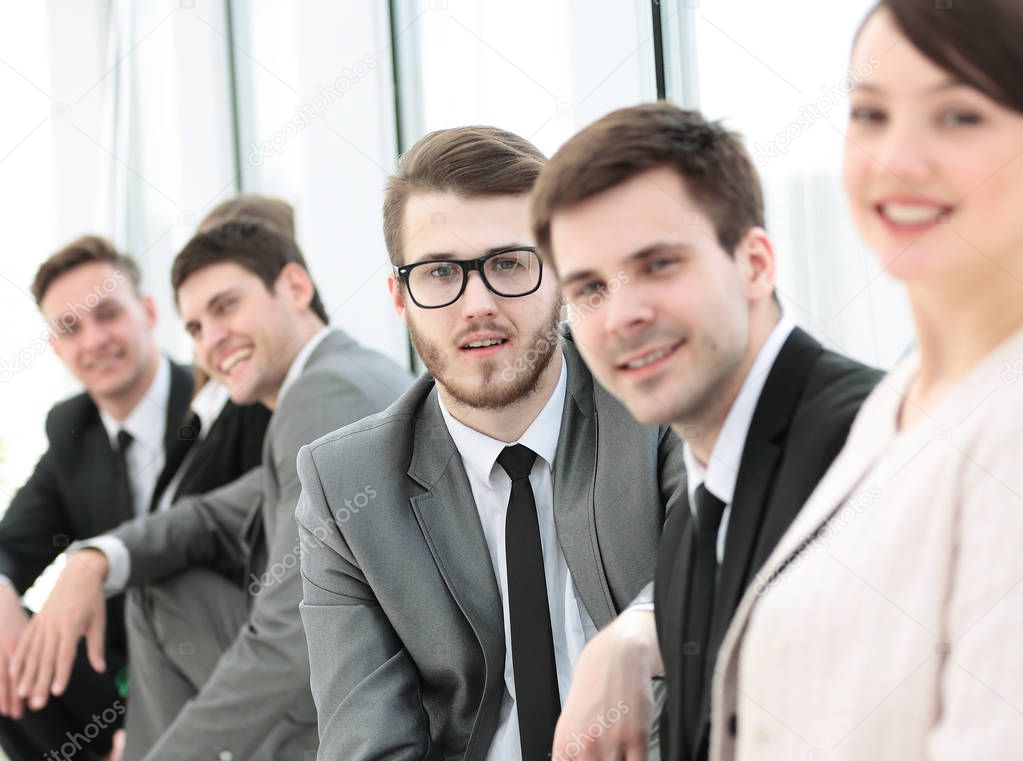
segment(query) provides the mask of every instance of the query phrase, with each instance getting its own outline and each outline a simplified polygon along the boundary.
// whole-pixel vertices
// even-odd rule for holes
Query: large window
[[[393,170],[397,147],[394,118],[388,4],[370,0],[351,0],[343,3],[296,1],[268,3],[233,2],[232,53],[236,75],[240,155],[240,188],[280,196],[296,205],[298,237],[333,323],[350,332],[356,339],[406,362],[408,355],[404,330],[387,299],[386,280],[389,266],[382,237],[382,200],[385,178]]]
[[[504,128],[526,137],[548,155],[583,126],[613,109],[655,98],[654,51],[650,3],[646,0],[600,0],[584,3],[567,0],[523,0],[513,3],[481,2],[474,0],[399,0],[394,3],[405,145],[435,129],[468,124],[488,124]]]

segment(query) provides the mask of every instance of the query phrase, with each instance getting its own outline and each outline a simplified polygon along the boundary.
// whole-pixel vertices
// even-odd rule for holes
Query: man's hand
[[[97,672],[105,671],[104,651],[105,617],[106,611],[102,588],[109,566],[106,556],[98,550],[82,549],[69,555],[66,564],[43,607],[31,620],[16,649],[10,665],[10,675],[18,686],[18,696],[28,699],[30,709],[38,710],[46,705],[50,694],[59,695],[66,689],[80,637],[86,636],[89,662]]]
[[[0,716],[16,719],[22,718],[23,702],[17,694],[15,680],[8,675],[9,662],[29,623],[29,618],[22,606],[20,597],[15,589],[5,582],[0,582]]]
[[[126,734],[124,729],[118,729],[113,736],[112,748],[109,754],[102,759],[102,761],[122,761],[126,739]]]
[[[556,728],[551,761],[645,761],[654,709],[654,700],[651,679],[663,672],[653,613],[648,611],[626,611],[597,635],[583,650],[575,672],[571,689]]]

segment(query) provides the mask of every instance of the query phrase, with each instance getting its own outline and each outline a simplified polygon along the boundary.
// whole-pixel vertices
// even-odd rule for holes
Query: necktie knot
[[[513,481],[528,478],[537,454],[523,445],[519,444],[510,447],[506,447],[498,457],[497,461]]]
[[[116,437],[120,451],[124,453],[134,441],[134,437],[125,429],[120,429],[117,433]]]
[[[719,528],[723,515],[725,504],[708,490],[704,484],[700,484],[695,491],[694,496],[695,503],[696,523],[699,532],[712,532],[716,534]]]

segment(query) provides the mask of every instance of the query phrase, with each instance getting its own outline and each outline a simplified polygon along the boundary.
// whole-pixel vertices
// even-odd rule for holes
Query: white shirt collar
[[[684,443],[683,452],[690,503],[694,505],[694,494],[697,487],[704,482],[709,491],[727,505],[731,504],[748,431],[759,399],[767,378],[782,347],[796,325],[783,315],[759,351],[738,395],[730,408],[711,454],[708,466],[702,465],[693,454],[688,444]]]
[[[120,422],[107,412],[101,408],[100,416],[113,448],[118,449],[117,434],[122,429],[126,430],[136,442],[140,442],[148,449],[154,451],[163,451],[166,432],[170,389],[170,361],[165,357],[161,357],[153,380],[139,402],[124,421]]]
[[[211,378],[202,387],[195,395],[191,403],[191,408],[200,419],[200,438],[205,436],[230,399],[230,391],[225,385]]]
[[[297,379],[302,372],[310,356],[332,330],[329,325],[324,325],[317,333],[310,338],[294,358],[279,390],[277,396],[276,406],[279,406],[287,390]]]
[[[453,417],[438,393],[438,402],[449,432],[466,466],[474,468],[487,482],[491,477],[498,457],[505,447],[520,443],[532,450],[552,469],[557,448],[567,390],[567,362],[562,354],[561,358],[562,366],[558,382],[550,398],[517,442],[509,444],[490,437],[465,425]]]

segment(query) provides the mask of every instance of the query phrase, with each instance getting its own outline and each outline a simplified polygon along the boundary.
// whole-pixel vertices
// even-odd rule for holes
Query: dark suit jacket
[[[505,644],[502,605],[491,559],[464,466],[442,416],[434,380],[426,375],[388,409],[303,447],[298,458],[303,494],[296,512],[302,545],[303,601],[300,607],[305,625],[321,739],[321,758],[330,761],[456,759],[483,761],[494,736],[504,691]],[[581,601],[598,628],[608,623],[653,577],[655,551],[666,509],[683,494],[681,443],[669,430],[643,427],[592,378],[570,340],[563,343],[567,366],[567,392],[554,465],[554,515],[558,539]]]
[[[683,655],[684,626],[691,568],[692,517],[688,499],[667,518],[659,552],[654,591],[657,625],[667,683],[666,700],[660,726],[662,757],[665,761],[705,758],[709,727],[709,689],[705,689],[702,708],[705,719],[698,738],[686,738],[681,701],[684,659],[698,657],[711,675],[718,649],[742,594],[843,446],[850,427],[862,402],[880,379],[881,373],[823,348],[816,340],[797,327],[785,342],[765,382],[748,431],[735,488],[726,537],[725,551],[719,574],[706,656]]]
[[[49,445],[28,481],[17,491],[0,523],[0,573],[10,578],[22,595],[44,569],[72,542],[92,537],[115,528],[123,519],[115,511],[114,454],[95,402],[84,392],[54,406],[45,420]],[[240,408],[229,402],[208,434],[179,485],[178,493],[203,492],[227,482],[259,463],[259,445],[270,413],[262,407]],[[192,370],[172,363],[165,443],[166,466],[157,481],[158,490],[166,487],[195,439],[186,421],[193,384]],[[126,654],[123,623],[123,598],[119,595],[108,600],[108,647],[121,656]]]

